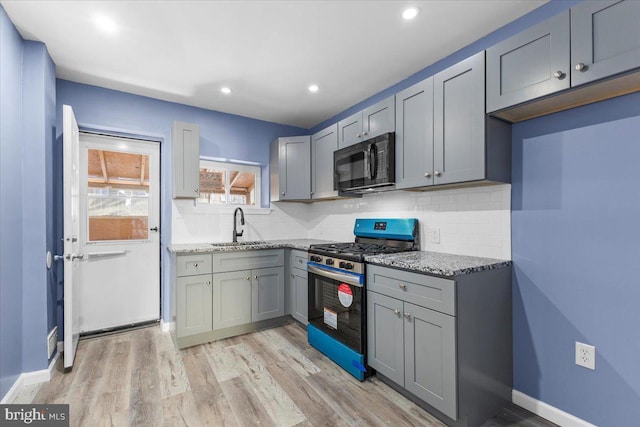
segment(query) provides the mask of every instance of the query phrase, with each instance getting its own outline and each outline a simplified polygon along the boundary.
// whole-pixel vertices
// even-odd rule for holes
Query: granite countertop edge
[[[333,243],[333,241],[314,239],[282,239],[280,240],[274,240],[258,241],[254,244],[248,244],[236,245],[228,243],[204,243],[182,244],[172,244],[166,247],[170,253],[180,254],[191,253],[205,253],[228,252],[248,251],[252,250],[273,249],[294,249],[308,251],[310,245],[314,244]],[[250,242],[240,242],[243,243],[252,243]]]
[[[484,271],[505,268],[511,266],[511,261],[506,260],[468,256],[424,251],[416,251],[391,254],[365,256],[365,261],[370,264],[413,272],[448,277],[454,277]]]

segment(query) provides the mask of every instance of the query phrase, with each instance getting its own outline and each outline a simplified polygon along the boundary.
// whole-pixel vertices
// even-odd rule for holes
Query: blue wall
[[[170,322],[170,268],[166,258],[166,247],[171,240],[171,140],[172,123],[176,120],[198,124],[200,128],[200,155],[255,162],[263,165],[262,180],[262,206],[269,206],[269,185],[268,170],[270,142],[277,137],[306,134],[306,130],[219,112],[178,104],[63,80],[57,80],[57,141],[61,144],[62,114],[62,105],[67,104],[72,106],[81,129],[102,129],[106,131],[145,137],[161,142],[161,198],[162,232],[161,243],[163,259],[163,319]],[[60,162],[56,162],[56,181],[61,182]],[[61,198],[57,198],[57,215],[61,216]],[[60,316],[59,325],[63,324]]]
[[[638,334],[640,290],[637,271],[640,236],[640,168],[638,164],[640,157],[640,93],[513,125],[512,248],[514,267],[514,388],[599,426],[636,426],[640,417],[640,339]],[[592,371],[574,365],[575,340],[596,346],[596,370]]]
[[[22,371],[22,264],[22,151],[22,39],[0,5],[0,198],[0,397],[5,395]]]
[[[55,283],[52,272],[46,269],[46,253],[53,245],[54,228],[52,220],[53,196],[51,175],[52,167],[52,149],[55,121],[55,67],[43,43],[23,41],[1,6],[0,9],[0,188],[0,396],[4,396],[14,383],[20,373],[47,369],[47,334],[55,325]]]

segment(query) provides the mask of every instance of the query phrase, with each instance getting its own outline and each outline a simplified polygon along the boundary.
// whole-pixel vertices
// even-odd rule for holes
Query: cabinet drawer
[[[235,252],[217,253],[213,255],[213,271],[216,273],[228,271],[233,271],[284,266],[284,249],[276,249],[274,250],[255,250],[243,252]]]
[[[307,258],[308,256],[307,252],[296,250],[291,250],[289,256],[289,264],[290,268],[294,268],[303,270],[307,272]]]
[[[203,274],[210,274],[212,271],[212,255],[209,253],[201,253],[203,254],[185,255],[177,255],[176,276],[180,277],[183,276],[187,276]]]
[[[371,265],[368,264],[366,285],[368,290],[373,291],[450,315],[455,315],[455,281],[414,273]]]

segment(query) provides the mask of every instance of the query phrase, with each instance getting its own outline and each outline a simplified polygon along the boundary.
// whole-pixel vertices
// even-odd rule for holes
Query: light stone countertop
[[[496,259],[441,253],[422,251],[414,251],[412,252],[404,252],[392,254],[365,256],[365,261],[370,264],[396,268],[413,272],[430,274],[449,277],[458,276],[475,272],[510,267],[511,261]]]
[[[228,242],[218,243],[171,244],[167,248],[169,252],[178,254],[191,253],[202,253],[225,252],[286,248],[307,251],[310,245],[315,244],[333,243],[334,241],[321,240],[315,239],[283,239],[279,240],[255,241],[245,242],[241,241],[237,243]]]

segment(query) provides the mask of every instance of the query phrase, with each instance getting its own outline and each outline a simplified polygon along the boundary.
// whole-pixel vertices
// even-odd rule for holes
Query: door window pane
[[[89,241],[142,240],[148,239],[149,195],[149,156],[145,155],[93,149],[88,149],[88,180],[87,191],[88,229]]]

